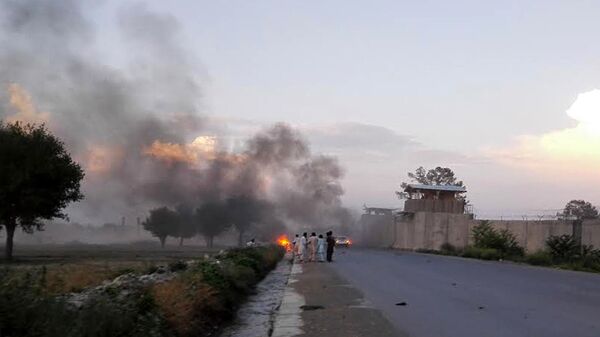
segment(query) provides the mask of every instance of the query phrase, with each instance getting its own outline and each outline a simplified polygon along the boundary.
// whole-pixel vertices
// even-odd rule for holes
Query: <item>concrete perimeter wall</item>
[[[480,220],[474,220],[468,215],[460,214],[425,212],[417,212],[411,215],[399,216],[363,215],[362,221],[363,229],[363,244],[372,247],[391,247],[410,250],[423,249],[430,249],[439,250],[444,243],[449,243],[459,248],[472,244],[472,228],[478,224]],[[552,235],[573,234],[573,222],[556,220],[550,221],[511,221],[489,220],[495,229],[509,229],[516,237],[520,244],[530,253],[544,248],[546,239]],[[600,248],[600,221],[585,221],[582,226],[582,244],[592,245],[596,248]]]
[[[600,220],[599,219],[591,221],[584,221],[582,231],[582,243],[585,244],[592,245],[596,248],[600,248]]]
[[[364,214],[361,216],[362,232],[362,237],[358,243],[364,246],[373,247],[381,247],[388,248],[393,246],[395,242],[395,227],[393,215],[374,215]]]

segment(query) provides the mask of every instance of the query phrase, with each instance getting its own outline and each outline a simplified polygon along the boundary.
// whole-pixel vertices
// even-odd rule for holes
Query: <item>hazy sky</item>
[[[580,94],[600,87],[600,45],[596,34],[600,31],[600,1],[241,1],[148,1],[148,8],[171,15],[179,23],[182,42],[193,57],[205,95],[198,100],[206,113],[216,119],[228,121],[231,129],[242,133],[276,121],[284,121],[302,129],[318,151],[337,155],[346,168],[345,199],[350,206],[359,207],[363,204],[386,206],[399,205],[393,193],[409,171],[421,165],[428,167],[439,165],[452,167],[469,188],[469,197],[479,214],[529,214],[562,207],[569,199],[582,198],[600,204],[600,128],[586,127],[600,120],[600,104],[590,103],[584,109],[588,119],[576,121],[565,113]],[[124,1],[108,1],[90,8],[101,29],[95,35],[99,56],[112,65],[126,65],[128,50],[115,32],[115,13]]]

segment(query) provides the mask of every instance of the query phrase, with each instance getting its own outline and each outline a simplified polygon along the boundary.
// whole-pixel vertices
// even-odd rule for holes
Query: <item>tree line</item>
[[[188,205],[179,205],[173,209],[166,207],[160,207],[150,210],[149,216],[141,223],[145,229],[160,240],[161,246],[164,247],[167,237],[179,238],[179,245],[182,245],[184,240],[199,235],[205,237],[207,247],[213,247],[214,238],[233,227],[238,233],[238,245],[243,245],[244,235],[251,229],[262,229],[265,237],[269,236],[269,229],[283,225],[272,217],[272,205],[264,200],[260,200],[248,195],[238,195],[222,200],[213,200],[205,202],[195,208]]]

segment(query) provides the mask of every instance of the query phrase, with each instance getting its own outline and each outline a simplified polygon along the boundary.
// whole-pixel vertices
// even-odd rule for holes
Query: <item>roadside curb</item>
[[[297,276],[302,273],[302,265],[294,263],[292,267],[284,293],[282,301],[275,316],[273,323],[272,331],[268,336],[275,337],[289,337],[299,335],[303,333],[302,327],[303,323],[301,316],[302,311],[300,307],[305,305],[305,301],[304,296],[300,295],[292,286],[292,284],[298,281]]]

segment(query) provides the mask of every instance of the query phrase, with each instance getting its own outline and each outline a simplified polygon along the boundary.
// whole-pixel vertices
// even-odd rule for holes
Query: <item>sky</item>
[[[480,217],[517,216],[556,212],[570,199],[585,199],[600,205],[600,98],[600,54],[597,34],[600,30],[600,1],[188,1],[144,1],[142,6],[166,15],[177,24],[180,41],[187,51],[203,93],[197,100],[203,112],[213,120],[225,122],[231,137],[241,137],[274,122],[284,121],[301,130],[318,153],[337,155],[346,173],[344,203],[355,208],[368,206],[397,207],[402,203],[394,194],[408,172],[420,167],[449,166],[468,187],[468,197]],[[93,36],[98,58],[115,67],[128,67],[130,49],[143,47],[127,45],[116,32],[115,13],[130,1],[105,0],[101,3],[87,2],[86,6],[99,28]]]

